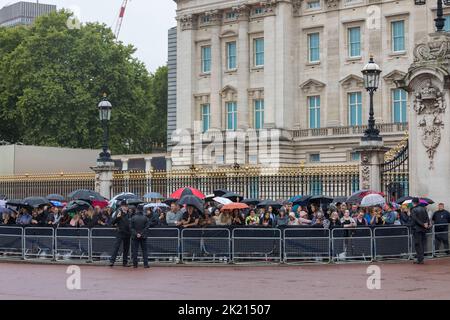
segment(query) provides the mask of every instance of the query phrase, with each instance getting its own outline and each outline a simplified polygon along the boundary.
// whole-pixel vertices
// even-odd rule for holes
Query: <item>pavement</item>
[[[205,300],[261,300],[265,299],[284,300],[323,299],[432,299],[450,299],[450,257],[433,260],[427,260],[425,265],[415,265],[410,262],[393,262],[366,264],[346,264],[283,266],[274,265],[256,266],[227,266],[223,267],[205,266],[153,266],[149,269],[140,268],[136,269],[131,268],[85,265],[80,265],[80,289],[68,290],[67,282],[71,288],[79,282],[74,280],[73,269],[68,273],[68,265],[60,265],[5,262],[0,262],[0,300],[37,299],[51,300],[56,299],[68,300],[81,299],[85,300],[98,299],[106,300],[115,299]],[[368,289],[367,282],[372,273],[367,271],[369,266],[378,266],[381,273],[380,289]],[[368,281],[373,284],[377,282]]]

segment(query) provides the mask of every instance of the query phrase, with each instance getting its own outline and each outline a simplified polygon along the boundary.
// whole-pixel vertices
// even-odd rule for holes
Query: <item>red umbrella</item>
[[[97,206],[101,208],[102,209],[108,206],[108,201],[104,200],[103,201],[101,200],[93,200],[92,202],[92,206],[95,208]]]
[[[197,189],[190,187],[184,187],[186,188],[181,188],[177,190],[169,196],[169,198],[180,199],[181,199],[183,193],[186,189],[190,190],[186,192],[185,193],[186,195],[190,191],[192,195],[193,195],[201,199],[205,199],[206,196],[200,191]]]
[[[231,204],[227,204],[222,207],[221,210],[222,211],[226,210],[245,209],[249,208],[249,206],[247,204],[243,203],[229,203]]]

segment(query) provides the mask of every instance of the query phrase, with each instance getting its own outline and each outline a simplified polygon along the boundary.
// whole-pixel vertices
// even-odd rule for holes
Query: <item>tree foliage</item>
[[[99,122],[97,106],[104,92],[108,95],[108,99],[113,105],[110,133],[111,151],[116,154],[125,153],[141,153],[150,152],[153,143],[165,143],[167,102],[167,67],[162,67],[154,74],[149,74],[143,63],[132,57],[136,50],[133,46],[116,42],[110,29],[104,25],[96,23],[89,23],[78,29],[68,29],[67,24],[70,13],[63,11],[39,18],[31,27],[0,28],[0,140],[35,145],[55,146],[79,148],[100,148],[102,139],[102,129]]]

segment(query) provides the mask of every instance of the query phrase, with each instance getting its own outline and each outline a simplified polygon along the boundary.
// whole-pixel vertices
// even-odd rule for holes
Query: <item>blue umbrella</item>
[[[144,198],[151,199],[161,199],[165,198],[159,193],[155,192],[151,192],[146,194],[145,193]]]
[[[61,203],[63,202],[51,200],[50,202],[51,202],[53,206],[58,207],[63,207],[65,206]]]

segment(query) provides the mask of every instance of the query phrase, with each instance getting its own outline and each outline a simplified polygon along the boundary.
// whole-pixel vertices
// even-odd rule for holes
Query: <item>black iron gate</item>
[[[387,159],[381,168],[382,190],[387,196],[389,200],[394,201],[403,196],[409,195],[409,155],[408,140],[404,140],[400,146],[391,150],[387,155]]]

